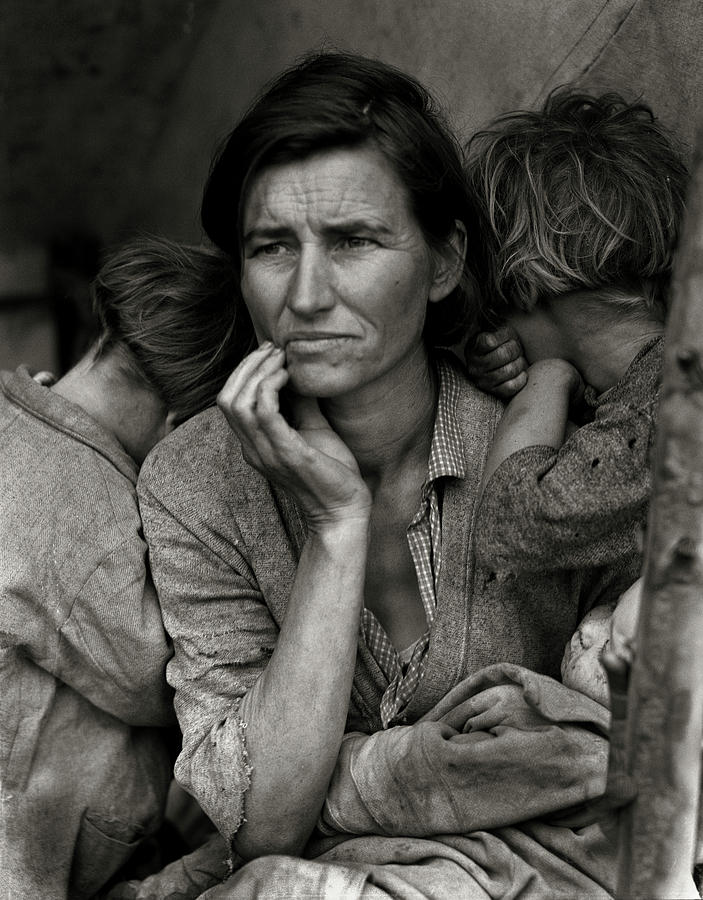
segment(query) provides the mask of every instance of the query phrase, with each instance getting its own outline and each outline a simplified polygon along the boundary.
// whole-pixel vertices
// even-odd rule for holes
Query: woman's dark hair
[[[502,116],[470,140],[468,150],[468,175],[482,218],[483,253],[478,252],[484,272],[485,319],[491,324],[512,308],[530,310],[540,299],[579,290],[597,291],[623,313],[639,314],[644,311],[663,320],[674,252],[683,212],[688,173],[675,139],[643,103],[629,103],[615,92],[594,96],[564,86],[551,93],[540,111],[519,111]]]
[[[228,257],[215,250],[180,245],[162,238],[146,237],[125,244],[109,255],[92,284],[93,307],[99,321],[100,333],[93,352],[96,360],[114,352],[124,374],[155,391],[175,417],[176,425],[214,403],[218,392],[233,369],[254,346],[249,328],[240,328],[239,280]]]
[[[429,304],[424,337],[431,346],[446,346],[465,336],[472,326],[478,304],[476,283],[471,267],[471,248],[476,236],[475,212],[464,181],[462,152],[436,101],[418,81],[389,65],[366,57],[334,52],[311,55],[278,76],[248,110],[226,140],[215,159],[203,194],[202,223],[208,237],[241,268],[241,237],[243,212],[252,179],[266,167],[303,159],[324,150],[372,145],[384,155],[407,190],[414,213],[430,249],[445,251],[458,219],[467,229],[469,253],[460,284],[442,303]]]

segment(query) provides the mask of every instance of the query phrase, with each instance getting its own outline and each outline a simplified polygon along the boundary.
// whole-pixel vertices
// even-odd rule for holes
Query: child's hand
[[[481,332],[465,349],[465,361],[468,374],[477,387],[507,402],[524,387],[527,381],[527,364],[523,354],[523,349],[516,331],[510,325],[504,325],[492,332]]]

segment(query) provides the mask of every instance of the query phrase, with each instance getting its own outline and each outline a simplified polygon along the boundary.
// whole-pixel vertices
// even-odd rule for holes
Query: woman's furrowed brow
[[[393,234],[393,228],[382,221],[364,218],[334,220],[323,224],[319,232],[329,236],[345,236],[362,233],[380,236],[387,236]],[[268,241],[281,239],[291,235],[295,229],[282,225],[260,225],[248,229],[243,236],[243,243],[247,244],[256,241],[264,240]]]
[[[333,234],[348,235],[362,232],[383,235],[391,234],[393,230],[389,225],[379,220],[375,220],[366,218],[356,218],[329,222],[324,228],[325,232]]]
[[[256,240],[275,240],[280,239],[290,234],[290,229],[283,226],[256,226],[244,232],[243,239],[243,243],[249,243]]]

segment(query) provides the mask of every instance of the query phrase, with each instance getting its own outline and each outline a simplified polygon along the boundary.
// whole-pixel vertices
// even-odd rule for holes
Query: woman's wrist
[[[359,505],[341,510],[327,511],[308,517],[307,523],[309,536],[315,536],[331,549],[349,547],[357,544],[366,546],[370,530],[371,506]]]

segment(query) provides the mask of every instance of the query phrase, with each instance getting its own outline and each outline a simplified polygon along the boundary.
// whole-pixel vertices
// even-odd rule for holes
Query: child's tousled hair
[[[483,320],[493,326],[512,309],[529,311],[543,298],[579,290],[595,291],[620,305],[625,314],[644,311],[663,321],[674,250],[683,210],[688,173],[674,138],[657,120],[644,103],[629,103],[616,93],[593,96],[562,87],[551,93],[541,111],[518,111],[500,117],[470,140],[468,147],[468,178],[482,214]]]
[[[184,246],[159,237],[146,236],[123,245],[109,255],[91,286],[93,305],[99,324],[99,335],[93,352],[96,360],[113,353],[118,356],[122,373],[155,391],[173,414],[176,425],[214,403],[217,394],[231,372],[252,347],[248,330],[240,337],[237,321],[242,307],[237,279],[230,260],[220,252],[200,247]]]

